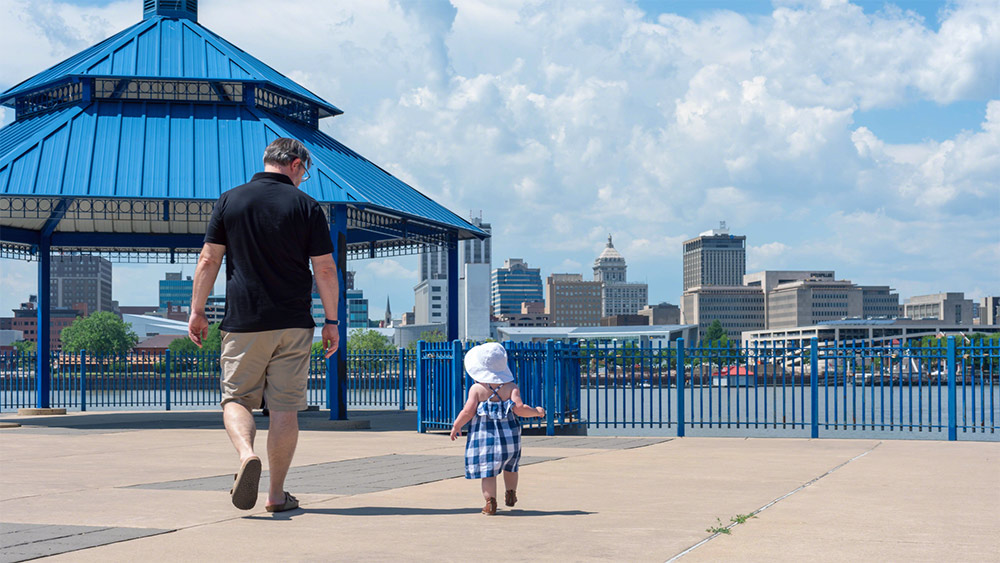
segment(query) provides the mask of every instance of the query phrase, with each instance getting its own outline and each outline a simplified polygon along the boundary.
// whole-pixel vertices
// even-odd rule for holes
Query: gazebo
[[[348,259],[378,258],[432,251],[448,251],[448,338],[458,335],[458,240],[487,237],[487,234],[318,129],[319,119],[340,115],[342,111],[198,23],[197,0],[144,0],[142,21],[1,93],[0,104],[15,108],[16,121],[0,129],[0,257],[38,261],[37,407],[49,407],[49,284],[51,253],[99,254],[117,262],[195,262],[214,203],[223,191],[246,182],[261,166],[263,147],[278,136],[300,139],[313,153],[312,177],[300,187],[322,204],[328,217],[342,281]],[[345,418],[346,344],[334,362],[328,363],[327,396],[332,418]],[[344,287],[342,283],[339,318],[346,319]],[[341,342],[346,343],[346,322],[341,325]]]

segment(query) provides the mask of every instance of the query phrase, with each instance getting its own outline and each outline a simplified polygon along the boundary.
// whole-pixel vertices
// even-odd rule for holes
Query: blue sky
[[[361,0],[337,2],[317,11],[315,2],[288,0],[280,4],[292,26],[278,28],[267,16],[275,4],[261,0],[200,0],[200,22],[346,111],[341,117],[323,120],[322,129],[459,214],[478,209],[494,227],[494,268],[506,257],[521,257],[544,273],[577,272],[587,275],[609,232],[628,261],[630,279],[649,282],[651,301],[678,302],[681,289],[681,242],[726,220],[733,231],[748,236],[748,269],[834,269],[839,279],[894,286],[903,297],[941,291],[964,291],[971,297],[1000,293],[1000,7],[995,0],[889,2],[832,0],[721,1],[615,0],[580,2],[529,0]],[[21,55],[0,60],[0,88],[6,88],[140,19],[141,1],[0,0],[0,50]],[[378,318],[388,294],[396,314],[411,307],[418,263],[408,257],[350,263]],[[126,304],[156,303],[156,280],[172,267],[115,265],[115,298]],[[35,290],[32,266],[2,260],[0,308],[9,309]]]

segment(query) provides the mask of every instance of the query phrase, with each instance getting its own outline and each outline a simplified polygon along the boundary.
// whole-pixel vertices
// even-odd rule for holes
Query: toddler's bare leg
[[[503,471],[503,473],[505,488],[507,490],[515,490],[516,492],[518,481],[518,472]]]
[[[485,499],[496,498],[497,485],[497,481],[496,476],[485,478],[481,479],[482,487],[482,492]]]

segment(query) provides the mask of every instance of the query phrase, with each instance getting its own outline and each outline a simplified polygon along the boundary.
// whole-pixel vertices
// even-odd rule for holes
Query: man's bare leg
[[[256,425],[250,410],[235,401],[225,403],[223,407],[225,428],[240,458],[241,463],[247,459],[254,456],[254,443],[256,431]]]
[[[284,488],[284,482],[296,448],[299,429],[297,415],[298,411],[277,411],[271,410],[267,442],[267,446],[269,465],[269,487],[267,505],[279,505],[285,503]]]

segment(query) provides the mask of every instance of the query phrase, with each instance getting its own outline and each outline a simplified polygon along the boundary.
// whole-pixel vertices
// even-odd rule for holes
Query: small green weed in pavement
[[[713,526],[706,529],[706,532],[713,533],[729,534],[732,532],[726,527],[722,525],[721,519],[717,518],[717,522],[716,526]]]
[[[756,518],[756,515],[752,514],[742,515],[744,514],[738,514],[731,518],[730,521],[737,524],[742,524],[751,518]]]

